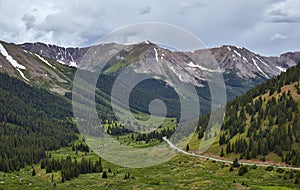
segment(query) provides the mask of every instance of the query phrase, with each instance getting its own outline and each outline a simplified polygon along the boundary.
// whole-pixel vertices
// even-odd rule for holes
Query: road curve
[[[200,158],[202,158],[218,162],[227,163],[232,164],[233,162],[233,161],[221,159],[216,158],[208,156],[196,154],[187,152],[187,151],[181,149],[176,146],[170,141],[166,138],[168,137],[163,137],[163,140],[167,142],[171,148],[172,148],[178,151],[178,152],[182,152],[183,154]],[[299,170],[300,172],[300,168],[297,167],[283,166],[270,165],[266,164],[253,163],[239,162],[240,164],[245,165],[251,166],[255,165],[259,167],[265,167],[272,166],[276,168],[286,169]]]

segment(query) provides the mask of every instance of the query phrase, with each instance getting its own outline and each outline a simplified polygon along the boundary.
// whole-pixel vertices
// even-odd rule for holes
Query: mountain
[[[24,81],[29,84],[48,89],[59,94],[66,94],[64,93],[71,90],[71,85],[75,71],[75,69],[71,67],[67,67],[62,65],[56,61],[32,52],[23,49],[16,45],[7,43],[0,41],[0,71],[8,74]]]
[[[142,112],[149,113],[148,104],[153,98],[159,98],[165,100],[172,113],[167,116],[178,116],[178,111],[173,110],[179,110],[178,97],[173,95],[173,91],[169,89],[169,96],[173,98],[165,99],[167,85],[173,87],[172,82],[166,79],[166,70],[168,70],[182,82],[195,85],[200,98],[202,113],[207,113],[210,109],[210,96],[208,84],[206,80],[206,74],[214,72],[222,73],[225,81],[227,93],[227,99],[231,100],[237,96],[242,94],[252,87],[255,86],[268,79],[276,76],[293,66],[300,60],[300,52],[289,52],[276,57],[268,57],[257,54],[250,51],[245,48],[241,48],[228,45],[210,49],[205,49],[186,52],[171,51],[150,42],[147,41],[128,45],[111,43],[98,45],[84,48],[67,48],[39,43],[25,43],[18,46],[26,51],[31,52],[63,64],[87,70],[92,72],[99,69],[87,62],[87,55],[93,57],[94,52],[101,63],[104,59],[102,74],[111,77],[110,86],[103,90],[110,95],[110,93],[113,83],[120,72],[130,65],[132,71],[137,74],[141,75],[152,76],[153,80],[148,80],[136,88],[136,93],[132,93],[135,98],[131,98],[132,107]],[[220,69],[212,68],[209,62],[203,61],[208,56],[214,57]],[[138,98],[138,94],[144,94],[143,98]],[[156,93],[152,92],[155,85]],[[161,78],[164,82],[158,82]]]
[[[101,44],[96,47],[97,51],[102,51],[103,56],[113,49],[118,49],[117,53],[108,62],[105,68],[105,73],[117,73],[127,65],[135,61],[140,61],[134,71],[138,73],[151,75],[158,79],[162,78],[162,64],[167,65],[168,69],[172,71],[179,79],[186,83],[191,83],[199,87],[203,87],[203,81],[205,81],[205,72],[213,72],[205,62],[201,62],[201,58],[207,55],[208,50],[216,60],[224,77],[228,89],[230,99],[265,80],[278,75],[297,63],[300,59],[300,52],[291,52],[283,54],[277,57],[268,57],[257,54],[250,51],[245,48],[240,48],[232,46],[225,46],[203,50],[196,50],[192,52],[174,52],[161,47],[147,41],[129,45],[117,44]],[[27,43],[19,45],[23,49],[57,61],[63,64],[76,67],[81,64],[81,60],[89,48],[66,48],[40,43]],[[155,64],[149,64],[149,60],[153,60]],[[87,68],[91,70],[94,68]]]
[[[0,70],[34,85],[45,88],[60,94],[67,94],[69,98],[72,87],[72,82],[77,67],[91,73],[98,69],[95,65],[88,63],[87,57],[96,52],[98,56],[99,62],[106,60],[102,64],[103,67],[102,78],[98,83],[98,88],[101,92],[99,97],[103,103],[110,101],[109,95],[115,80],[119,73],[128,66],[132,66],[131,68],[134,73],[141,75],[151,76],[154,80],[148,80],[138,84],[130,99],[132,109],[142,112],[149,113],[148,106],[150,101],[156,98],[166,101],[169,117],[179,116],[177,111],[181,108],[178,102],[178,97],[174,92],[172,82],[165,78],[165,70],[169,70],[177,79],[184,83],[193,84],[196,88],[199,98],[201,106],[201,113],[207,113],[210,109],[210,96],[209,87],[205,75],[208,73],[217,72],[222,73],[225,81],[227,93],[227,99],[231,100],[238,95],[242,94],[252,87],[268,79],[278,75],[297,63],[300,59],[300,52],[291,52],[275,57],[265,57],[252,52],[244,48],[240,48],[232,46],[225,46],[209,49],[205,49],[188,52],[182,52],[172,51],[158,46],[150,42],[147,41],[128,45],[114,43],[102,44],[90,47],[80,48],[67,48],[41,43],[27,43],[18,45],[1,42],[1,66]],[[212,55],[215,59],[219,66],[218,70],[211,67],[208,62],[202,60],[208,55]],[[105,103],[103,110],[108,107]],[[14,61],[21,67],[14,65]],[[139,98],[138,94],[145,94]],[[152,90],[155,86],[155,92]]]
[[[241,78],[251,78],[253,79],[258,77],[269,78],[279,75],[283,71],[292,66],[295,66],[300,59],[300,52],[289,52],[276,57],[266,57],[252,52],[245,48],[226,45],[226,46],[208,49],[214,57],[219,65],[222,72],[227,72],[234,71],[237,76]],[[118,46],[123,49],[114,57],[116,62],[120,61],[133,52],[138,53],[134,55],[142,60],[151,59],[156,59],[158,63],[160,60],[164,60],[180,65],[184,71],[191,73],[196,78],[201,78],[195,73],[193,73],[191,68],[197,68],[201,71],[210,71],[205,67],[204,63],[195,63],[191,64],[190,62],[194,56],[192,55],[200,55],[206,53],[207,50],[197,50],[190,52],[174,52],[164,48],[162,48],[150,42],[143,42],[129,45],[118,44],[114,44],[114,46]],[[88,51],[89,47],[83,48],[67,48],[41,43],[27,43],[19,45],[23,49],[57,61],[63,64],[76,67],[84,55]],[[105,49],[109,50],[112,44],[100,44],[101,49]],[[136,72],[145,72],[144,70]]]

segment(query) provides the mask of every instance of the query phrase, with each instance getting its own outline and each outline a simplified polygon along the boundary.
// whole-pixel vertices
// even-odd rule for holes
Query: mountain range
[[[209,112],[210,100],[209,88],[205,76],[206,73],[217,72],[222,73],[226,85],[227,95],[227,99],[231,100],[238,95],[242,94],[252,87],[285,71],[300,61],[300,52],[290,52],[277,56],[269,57],[260,55],[244,48],[226,45],[216,48],[196,50],[189,52],[172,51],[161,47],[148,41],[128,45],[111,43],[81,48],[67,48],[41,43],[10,44],[5,42],[0,42],[0,48],[1,52],[0,57],[0,71],[5,72],[30,84],[45,88],[53,92],[64,95],[72,90],[72,81],[77,68],[84,69],[91,73],[100,68],[95,68],[95,66],[84,63],[84,56],[94,50],[100,52],[100,55],[106,56],[111,52],[116,53],[108,59],[104,65],[102,74],[112,79],[108,88],[103,90],[106,93],[110,93],[113,82],[119,73],[126,67],[135,62],[137,63],[133,70],[137,74],[153,76],[154,80],[145,82],[137,88],[137,92],[145,94],[149,94],[149,102],[154,96],[164,98],[166,85],[169,81],[158,82],[164,78],[162,68],[166,68],[174,74],[181,82],[186,83],[193,84],[200,96],[200,101],[202,105],[202,113]],[[202,60],[207,54],[208,51],[218,64],[219,69],[210,68],[209,64]],[[148,112],[148,105],[136,105],[142,101],[132,100],[133,108],[143,112]],[[167,105],[171,106],[173,110],[177,110],[179,105],[175,103],[178,99],[172,95],[173,98],[168,99]],[[158,89],[155,95],[149,87],[149,83]],[[173,113],[168,116],[175,116],[179,114]],[[171,94],[175,93],[170,90],[166,90]],[[164,95],[159,93],[164,90]]]

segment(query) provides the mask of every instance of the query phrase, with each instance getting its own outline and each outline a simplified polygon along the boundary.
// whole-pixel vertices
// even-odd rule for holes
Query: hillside
[[[62,95],[66,92],[71,91],[71,86],[75,70],[74,68],[64,66],[56,61],[39,55],[25,50],[15,45],[0,41],[0,72],[4,72],[12,76],[22,80],[31,85],[43,88]]]
[[[39,163],[41,159],[46,158],[46,151],[55,150],[67,146],[72,142],[78,138],[77,134],[78,132],[72,118],[73,117],[71,103],[65,98],[58,95],[52,94],[42,89],[30,86],[28,84],[6,74],[0,73],[0,147],[0,170],[6,172],[18,171],[25,166],[28,165]]]
[[[300,89],[299,85],[300,81],[300,63],[296,66],[289,69],[284,73],[279,76],[269,80],[262,84],[250,90],[246,93],[227,104],[227,110],[221,134],[216,142],[209,152],[229,158],[237,156],[243,159],[258,159],[263,161],[268,160],[288,163],[286,164],[300,166],[299,143],[299,133],[300,125],[299,121],[300,95]],[[207,122],[207,118],[203,118],[198,129],[199,133],[199,138],[203,138],[203,130]]]

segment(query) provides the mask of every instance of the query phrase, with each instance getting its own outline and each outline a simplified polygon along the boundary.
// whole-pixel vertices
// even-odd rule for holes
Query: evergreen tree
[[[102,178],[107,178],[107,172],[105,170],[102,175]]]
[[[32,176],[35,176],[36,174],[36,172],[34,168],[32,171]]]
[[[187,153],[189,150],[189,145],[187,144],[186,149]]]

